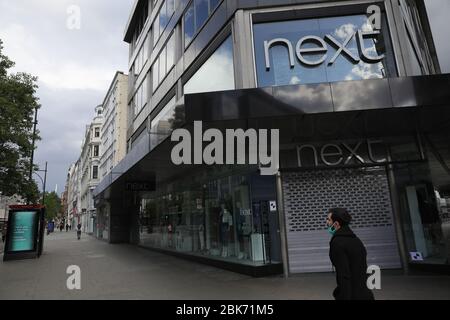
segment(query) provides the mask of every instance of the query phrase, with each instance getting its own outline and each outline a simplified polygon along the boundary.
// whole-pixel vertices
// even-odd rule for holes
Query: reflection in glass
[[[262,87],[266,86],[330,82],[349,80],[376,79],[388,77],[394,71],[392,54],[388,54],[389,39],[385,38],[384,30],[387,30],[387,25],[384,20],[380,34],[373,36],[363,36],[363,45],[359,49],[358,31],[367,32],[373,32],[372,26],[365,15],[353,15],[351,16],[311,19],[254,24],[254,40],[258,82],[258,86]],[[300,38],[314,36],[326,42],[326,52],[310,52],[302,53],[302,58],[311,62],[324,59],[324,62],[317,65],[309,65],[299,61],[297,49],[318,49],[321,45],[315,41],[306,41],[299,44]],[[269,63],[270,68],[266,68],[265,43],[278,38],[287,39],[291,44],[291,53],[288,46],[280,42],[276,42],[268,49]],[[362,48],[365,48],[365,54],[371,57],[386,56],[379,62],[367,63],[362,60]],[[289,54],[292,54],[294,66],[290,65]],[[341,50],[342,45],[346,50]]]
[[[185,85],[184,88],[184,94],[189,94],[202,92],[206,92],[227,90],[231,90],[235,88],[234,73],[233,46],[231,37],[228,37],[222,44],[208,59],[197,71]]]
[[[159,73],[160,71],[159,78],[159,79],[160,84],[165,77],[166,75],[166,48],[164,48],[161,52],[159,56]]]
[[[168,22],[167,7],[167,1],[164,1],[163,5],[162,6],[159,14],[160,16],[160,34],[164,31],[165,27],[166,26]]]
[[[170,135],[174,128],[176,128],[184,119],[184,115],[180,111],[180,106],[177,110],[175,102],[175,97],[173,97],[167,104],[151,122],[150,137],[151,144],[151,148],[153,148]]]
[[[160,35],[160,23],[159,21],[160,17],[161,16],[157,15],[154,21],[153,26],[153,46],[156,46],[157,43]]]
[[[210,12],[212,12],[217,6],[220,2],[222,0],[210,0]]]
[[[152,85],[153,91],[155,91],[159,84],[159,59],[156,59],[155,63],[153,64],[152,71]]]
[[[187,47],[192,40],[193,37],[195,32],[194,8],[194,4],[192,2],[190,6],[187,10],[184,16],[184,35],[185,47]]]
[[[166,47],[167,53],[167,72],[169,72],[172,68],[175,62],[175,34],[172,34],[172,35],[167,43]]]
[[[244,264],[253,265],[263,265],[271,262],[265,258],[264,241],[261,235],[261,209],[253,213],[251,196],[250,180],[248,174],[209,179],[207,182],[190,185],[187,192],[182,190],[149,194],[142,198],[139,218],[140,245],[165,249]]]
[[[209,14],[208,4],[208,0],[194,0],[195,2],[195,8],[196,26],[196,30],[198,30],[204,23],[207,19]]]

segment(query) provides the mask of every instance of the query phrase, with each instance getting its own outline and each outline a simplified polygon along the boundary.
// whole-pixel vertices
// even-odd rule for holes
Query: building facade
[[[100,172],[101,178],[105,178],[108,174],[115,174],[112,171],[126,155],[127,147],[128,109],[128,76],[121,72],[117,72],[113,80],[104,100],[103,105],[104,123],[101,132],[101,143]],[[97,215],[97,229],[96,236],[100,239],[108,240],[109,216],[109,211],[107,207],[103,207],[98,210]]]
[[[67,220],[69,224],[72,228],[76,227],[79,221],[79,214],[81,211],[80,207],[81,205],[80,182],[78,171],[79,173],[79,165],[80,161],[78,160],[69,167],[68,174],[67,201]]]
[[[96,212],[94,204],[93,192],[100,180],[100,171],[99,173],[100,162],[101,132],[104,120],[103,111],[103,107],[100,105],[95,108],[95,116],[91,124],[86,127],[85,137],[83,142],[79,168],[80,172],[80,189],[81,211],[81,217],[82,231],[89,234],[96,234]]]
[[[276,1],[184,0],[146,1],[135,1],[125,33],[125,41],[130,44],[128,147],[128,154],[113,170],[122,174],[105,176],[95,191],[96,207],[109,207],[109,242],[128,242],[249,274],[322,272],[331,271],[325,220],[329,207],[346,207],[355,218],[351,226],[367,247],[369,263],[385,269],[433,267],[449,267],[450,138],[449,75],[441,74],[424,2],[420,0]],[[263,146],[249,130],[261,133],[278,132],[279,148],[267,147],[280,157],[273,175],[265,175],[267,161],[260,154],[256,162],[252,162],[256,148]],[[174,163],[172,156],[178,145],[171,135],[178,128],[193,136],[193,155],[183,153],[184,164]],[[243,140],[231,135],[238,148],[227,149],[219,140],[233,129],[248,133]],[[234,152],[244,146],[245,159],[237,159]]]
[[[104,122],[101,133],[101,147],[100,170],[102,178],[109,174],[112,170],[126,155],[126,138],[128,123],[127,117],[128,109],[127,96],[128,98],[128,76],[123,74],[122,72],[117,72],[105,98],[103,105]]]

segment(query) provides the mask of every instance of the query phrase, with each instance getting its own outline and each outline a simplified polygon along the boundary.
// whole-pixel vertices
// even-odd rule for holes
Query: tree
[[[33,146],[33,132],[34,116],[35,110],[39,108],[38,99],[35,95],[38,87],[36,83],[37,78],[25,73],[8,74],[8,70],[12,68],[15,64],[9,58],[2,53],[3,43],[0,39],[0,191],[7,196],[19,195],[28,201],[33,203],[37,202],[39,192],[36,183],[33,179],[29,180],[30,162],[30,157]],[[40,139],[38,131],[34,137],[36,141]]]
[[[56,218],[61,211],[61,200],[57,194],[57,193],[53,192],[49,193],[45,192],[45,199],[44,203],[46,207],[46,218],[49,220]]]

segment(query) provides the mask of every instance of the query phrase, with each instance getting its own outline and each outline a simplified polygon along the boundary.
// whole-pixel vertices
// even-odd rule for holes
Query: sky
[[[69,166],[78,159],[86,126],[94,118],[94,108],[102,102],[117,70],[128,72],[128,46],[123,40],[124,31],[134,0],[0,0],[0,37],[3,41],[4,53],[17,63],[13,72],[23,71],[39,77],[37,95],[42,106],[38,115],[38,126],[42,140],[37,146],[34,162],[43,168],[48,160],[47,190],[53,191],[57,188],[58,194],[63,193]],[[76,5],[80,10],[79,29],[72,5]],[[42,184],[39,178],[35,177],[40,189]]]
[[[48,160],[47,190],[53,191],[57,188],[58,194],[63,193],[69,166],[79,158],[86,125],[94,118],[94,108],[102,102],[116,71],[128,71],[128,46],[123,40],[124,31],[134,0],[0,0],[0,37],[3,41],[4,53],[17,63],[13,72],[23,71],[39,77],[39,89],[37,93],[42,107],[39,112],[38,126],[42,139],[37,146],[35,161],[42,169]],[[450,0],[426,0],[433,32],[443,72],[450,73],[450,49],[448,17],[450,13]],[[79,21],[74,17],[79,8]],[[40,187],[41,181],[36,178]]]

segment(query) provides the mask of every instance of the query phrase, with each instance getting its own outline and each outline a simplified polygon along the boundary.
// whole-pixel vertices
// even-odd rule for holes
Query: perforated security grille
[[[328,272],[332,270],[329,255],[329,243],[330,237],[325,229],[327,210],[333,207],[346,207],[352,215],[353,219],[351,227],[355,233],[363,242],[367,250],[367,262],[384,268],[399,268],[400,264],[395,229],[393,224],[390,194],[386,171],[382,168],[341,169],[319,170],[293,173],[284,173],[282,177],[289,260],[289,269],[291,273],[314,272]]]
[[[284,175],[283,183],[286,218],[289,232],[313,231],[326,229],[325,222],[328,209],[335,207],[347,208],[353,218],[352,228],[378,227],[391,226],[392,222],[391,202],[386,174],[384,170],[362,169],[339,169],[335,170],[323,170],[292,173]]]

